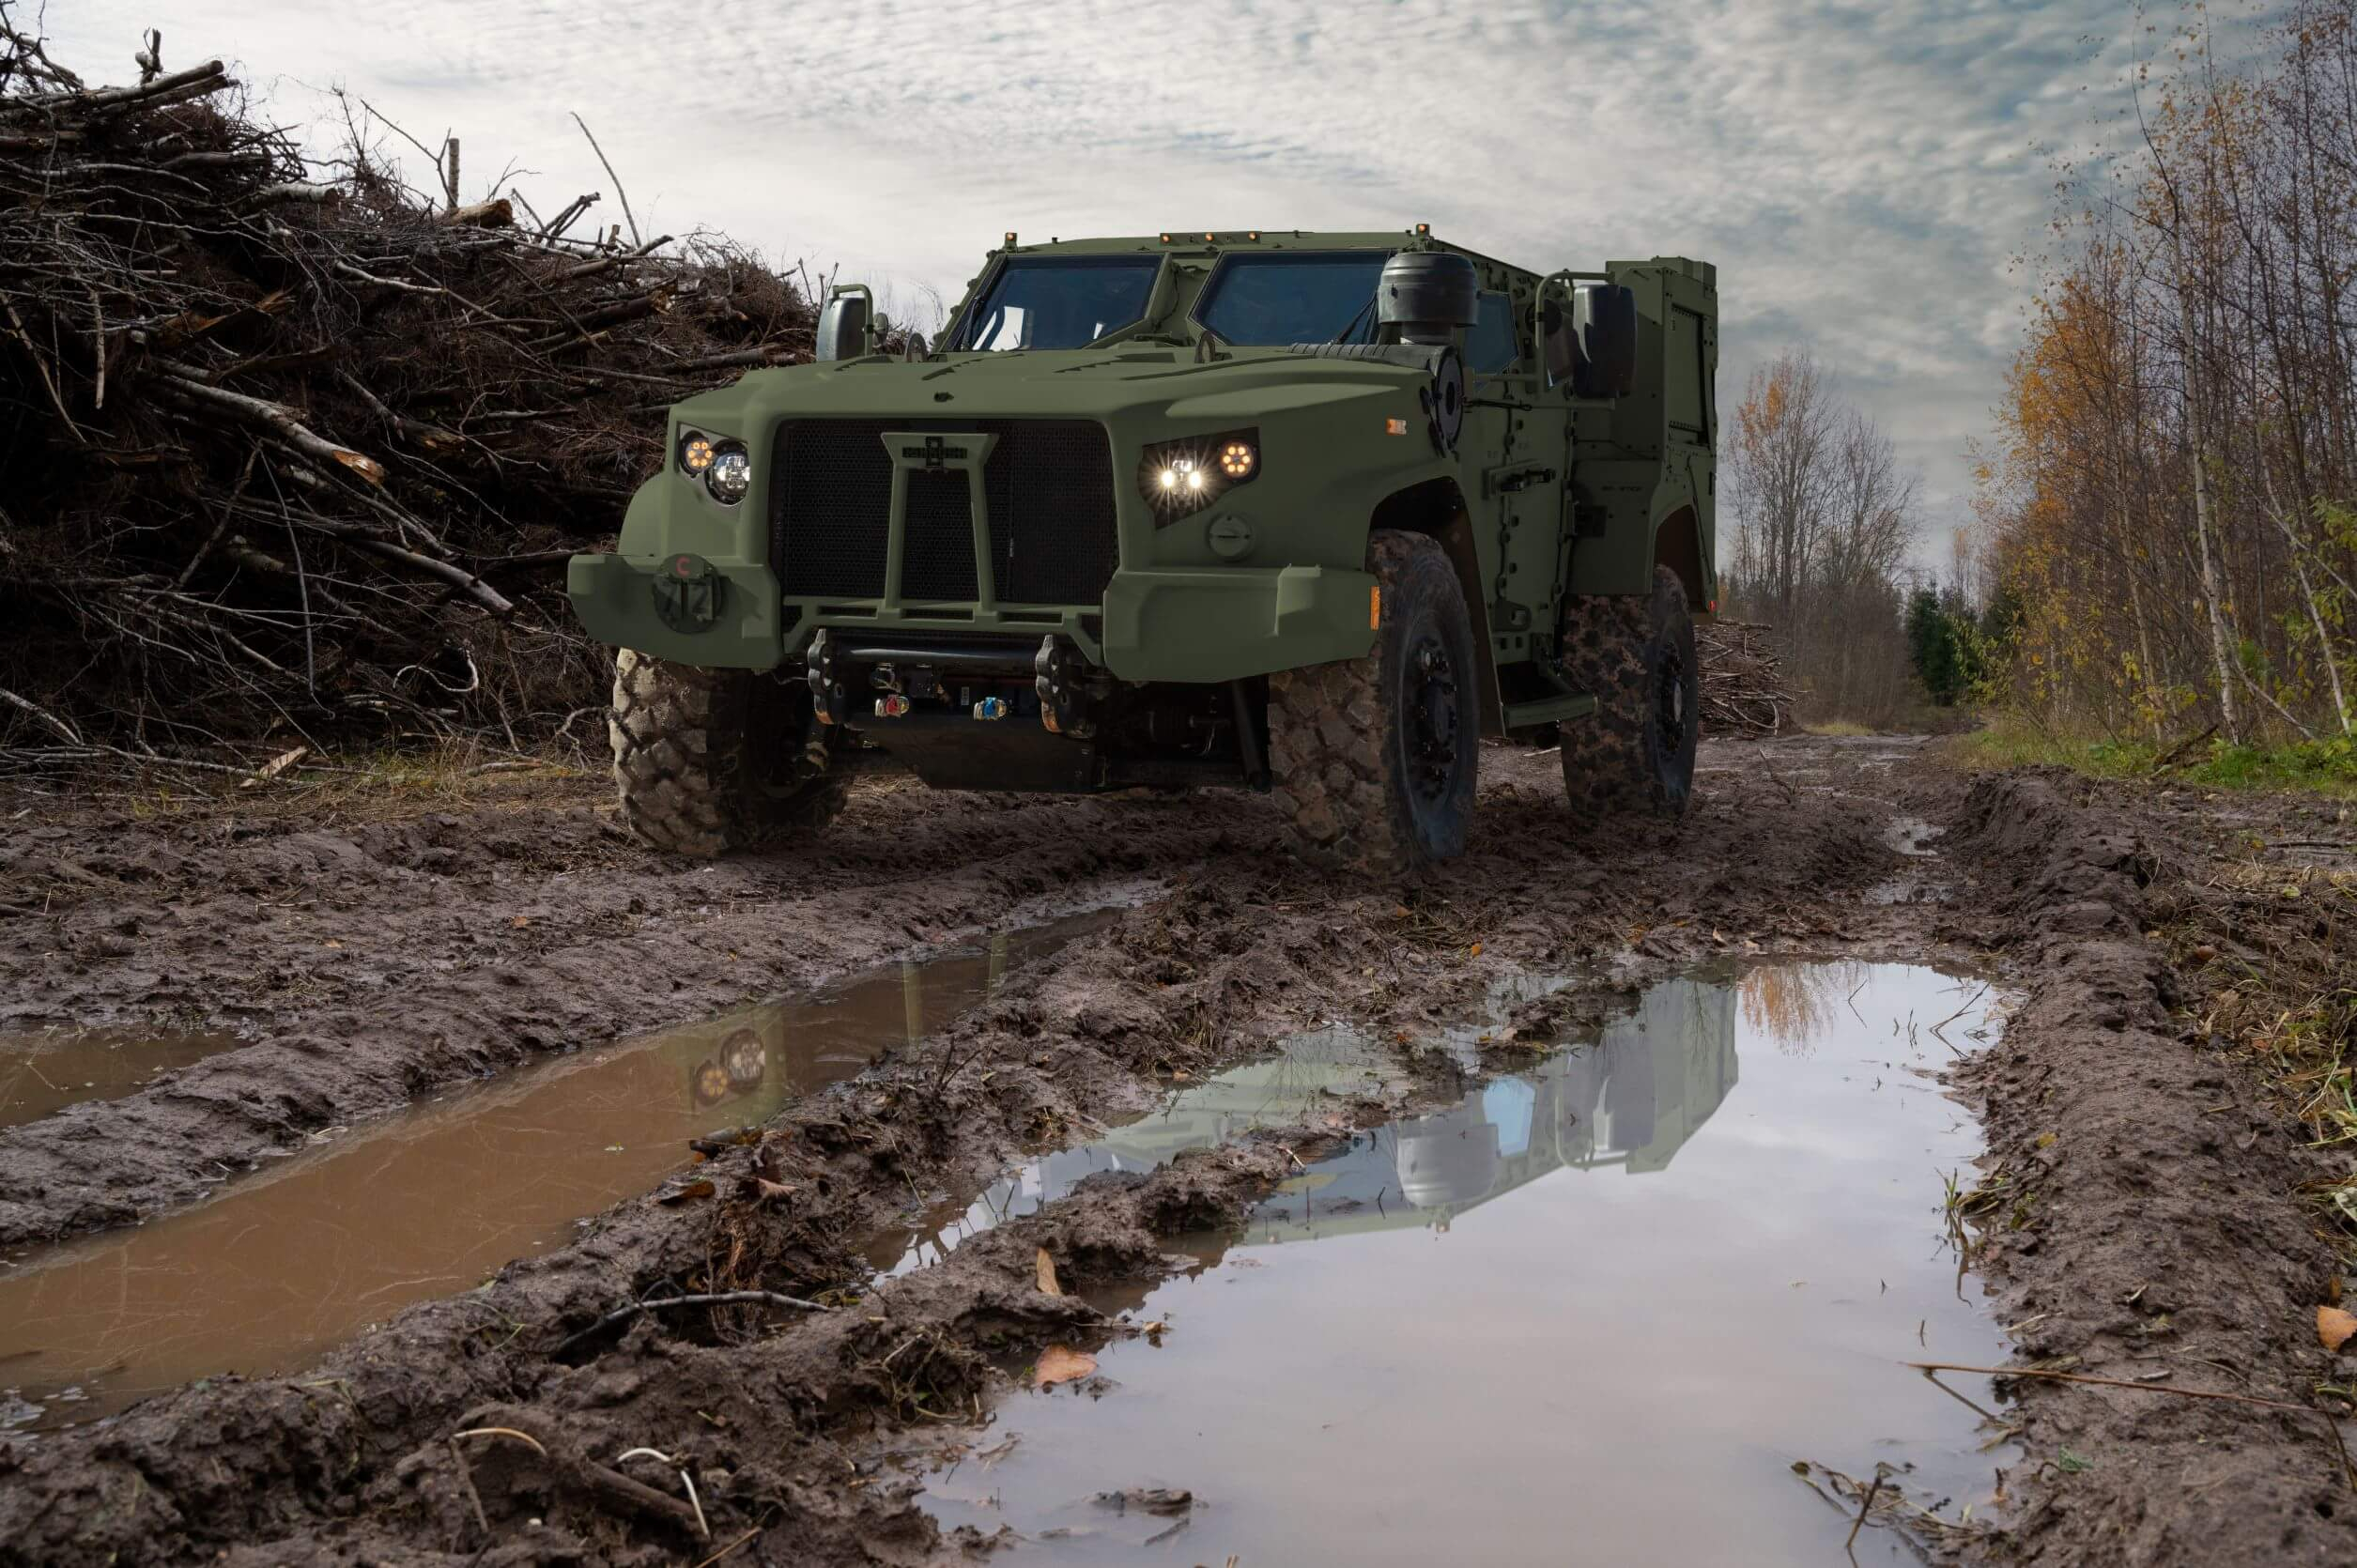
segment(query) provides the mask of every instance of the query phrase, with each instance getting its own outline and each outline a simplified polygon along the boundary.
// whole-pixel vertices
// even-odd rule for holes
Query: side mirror
[[[822,361],[859,358],[868,352],[872,296],[864,284],[837,285],[820,312],[815,331],[813,359]]]
[[[1588,397],[1624,397],[1632,392],[1637,361],[1638,317],[1633,289],[1610,284],[1583,284],[1574,290],[1572,315],[1573,333],[1583,361],[1575,374],[1576,394]]]
[[[1579,346],[1561,301],[1550,298],[1543,302],[1539,326],[1542,355],[1548,386],[1555,386],[1575,379],[1582,362]]]

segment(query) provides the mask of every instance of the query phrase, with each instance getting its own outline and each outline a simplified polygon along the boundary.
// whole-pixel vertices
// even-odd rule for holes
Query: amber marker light
[[[1392,436],[1405,436],[1408,432],[1408,423],[1405,419],[1393,417],[1385,420],[1386,434]]]
[[[680,450],[680,463],[685,471],[693,476],[701,476],[710,468],[715,458],[715,448],[710,438],[701,434],[690,434],[683,439]]]
[[[1369,623],[1370,629],[1379,630],[1380,621],[1380,599],[1381,593],[1379,584],[1370,587],[1370,600]]]
[[[1219,463],[1222,471],[1227,478],[1240,480],[1249,476],[1256,464],[1256,453],[1249,443],[1239,440],[1226,443],[1220,452]]]

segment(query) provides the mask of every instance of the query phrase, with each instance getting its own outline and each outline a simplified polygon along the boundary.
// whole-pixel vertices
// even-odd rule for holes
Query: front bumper
[[[788,652],[785,613],[776,577],[765,565],[706,561],[716,592],[710,623],[701,626],[673,624],[657,597],[657,586],[671,557],[642,559],[602,553],[573,556],[568,562],[567,593],[576,613],[592,640],[692,666],[765,670],[776,667]]]
[[[709,561],[717,594],[709,625],[686,630],[667,621],[657,595],[657,583],[670,560],[596,554],[572,557],[566,586],[577,614],[593,640],[697,667],[770,669],[797,653],[819,626],[1019,638],[1034,643],[1049,631],[1069,636],[1085,657],[1126,682],[1217,683],[1359,656],[1372,644],[1372,576],[1366,573],[1318,566],[1116,571],[1098,613],[978,610],[955,618],[880,606],[824,606],[814,600],[784,601],[766,565]]]

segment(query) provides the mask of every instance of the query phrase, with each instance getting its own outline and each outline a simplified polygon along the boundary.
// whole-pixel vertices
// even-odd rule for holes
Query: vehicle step
[[[1596,699],[1591,694],[1566,694],[1528,702],[1505,705],[1502,711],[1503,728],[1509,731],[1589,715],[1595,711]]]

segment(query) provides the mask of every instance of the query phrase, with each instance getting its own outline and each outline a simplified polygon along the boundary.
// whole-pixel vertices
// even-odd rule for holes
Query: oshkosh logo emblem
[[[900,454],[906,459],[921,459],[927,471],[943,471],[950,460],[964,461],[969,455],[967,447],[948,445],[944,437],[930,436],[925,438],[921,447],[903,447]]]

